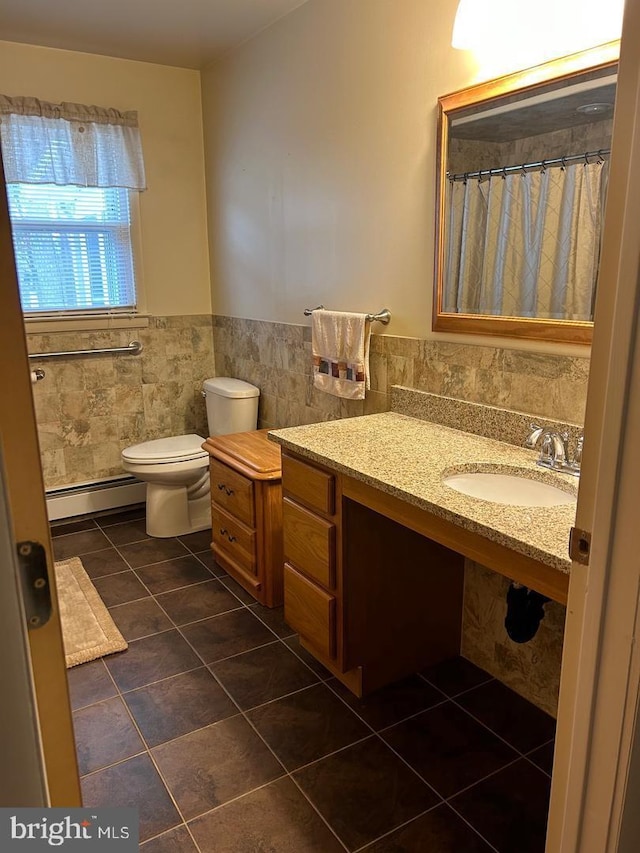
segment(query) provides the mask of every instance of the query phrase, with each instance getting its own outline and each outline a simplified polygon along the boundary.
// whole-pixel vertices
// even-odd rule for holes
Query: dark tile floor
[[[211,558],[208,532],[167,540],[148,539],[141,510],[130,511],[53,526],[56,559],[79,556],[130,646],[127,651],[68,671],[85,805],[137,805],[144,853],[259,853],[327,853],[362,850],[371,853],[543,853],[553,752],[554,720],[460,657],[432,668],[359,701],[302,649],[280,612],[259,606]]]

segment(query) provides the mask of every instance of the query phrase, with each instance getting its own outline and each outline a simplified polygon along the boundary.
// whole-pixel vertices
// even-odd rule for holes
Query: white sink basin
[[[547,482],[511,474],[484,472],[466,472],[453,474],[445,477],[442,482],[447,486],[469,496],[501,504],[544,507],[576,503],[576,496]]]

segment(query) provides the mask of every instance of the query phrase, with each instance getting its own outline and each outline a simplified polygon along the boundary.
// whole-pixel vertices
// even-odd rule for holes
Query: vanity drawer
[[[283,454],[282,460],[283,490],[310,507],[326,514],[332,515],[335,510],[335,476],[298,460]]]
[[[284,568],[284,612],[286,621],[300,636],[325,657],[336,658],[336,599],[317,586],[298,572],[286,562]]]
[[[315,515],[289,499],[283,498],[283,526],[285,559],[325,586],[331,588],[335,588],[335,525]]]
[[[233,517],[212,503],[212,531],[213,545],[222,551],[228,554],[245,568],[255,575],[256,553],[255,531],[248,529]]]
[[[230,513],[250,527],[254,526],[255,521],[254,504],[254,485],[252,481],[215,459],[211,459],[210,468],[212,502]]]

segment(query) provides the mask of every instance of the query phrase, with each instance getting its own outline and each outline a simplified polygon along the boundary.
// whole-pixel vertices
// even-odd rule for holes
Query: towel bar
[[[380,322],[384,325],[387,325],[391,319],[391,313],[388,309],[384,308],[376,314],[367,313],[366,317],[367,321],[371,322],[375,321]],[[314,310],[324,309],[324,305],[320,305],[313,309],[306,308],[304,311],[304,316],[311,316]]]

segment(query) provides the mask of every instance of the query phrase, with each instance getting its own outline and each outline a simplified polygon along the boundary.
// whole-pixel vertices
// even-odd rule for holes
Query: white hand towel
[[[349,399],[365,399],[365,389],[370,388],[369,362],[370,324],[364,314],[330,311],[318,309],[312,313],[312,348],[314,379],[315,387],[330,394]]]

